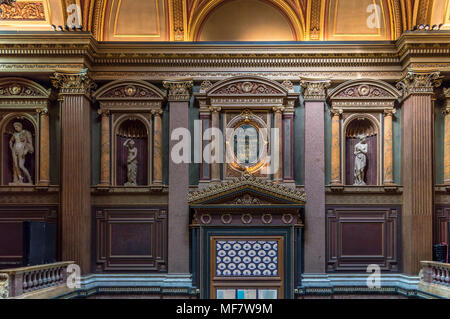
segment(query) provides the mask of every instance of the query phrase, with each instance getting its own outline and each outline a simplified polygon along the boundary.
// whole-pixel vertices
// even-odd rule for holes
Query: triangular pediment
[[[275,204],[284,205],[304,205],[306,200],[305,193],[295,188],[289,187],[261,178],[254,177],[249,175],[244,176],[199,190],[188,193],[188,201],[191,206],[219,204],[224,205],[256,205],[271,205]]]

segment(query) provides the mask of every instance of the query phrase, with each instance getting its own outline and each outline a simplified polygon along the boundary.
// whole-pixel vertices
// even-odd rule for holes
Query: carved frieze
[[[221,95],[276,95],[284,93],[265,84],[254,82],[246,81],[248,82],[237,83],[233,83],[227,86],[218,89],[211,93]]]
[[[6,109],[37,109],[46,108],[48,104],[48,101],[51,97],[51,91],[44,88],[38,84],[32,81],[21,78],[2,78],[0,81],[0,104]]]

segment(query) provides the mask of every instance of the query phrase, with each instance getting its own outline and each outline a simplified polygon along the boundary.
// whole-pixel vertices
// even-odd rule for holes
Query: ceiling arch
[[[304,37],[305,24],[302,12],[295,12],[292,7],[288,4],[288,1],[276,0],[244,0],[239,3],[235,0],[212,0],[210,1],[204,1],[197,10],[193,11],[189,19],[189,24],[188,36],[189,40],[194,41],[200,39],[200,31],[205,27],[204,23],[207,21],[211,14],[222,10],[228,6],[235,4],[233,9],[237,9],[241,11],[235,10],[237,15],[230,15],[227,20],[231,24],[240,26],[240,22],[237,18],[241,17],[242,13],[247,17],[247,12],[241,12],[244,10],[253,10],[253,14],[260,14],[262,19],[271,17],[271,24],[281,29],[286,27],[275,13],[272,8],[276,8],[285,16],[287,21],[293,29],[293,38],[290,38],[285,29],[278,34],[282,37],[278,40],[302,40]],[[246,31],[250,37],[246,39],[239,36],[235,39],[231,38],[225,40],[265,40],[264,33],[267,38],[269,30],[265,30],[263,25],[259,23],[255,17],[251,17],[252,11],[249,11],[251,21],[244,26],[252,28],[251,32]],[[251,27],[252,22],[258,24],[253,27],[260,28],[259,32]],[[209,27],[214,27],[214,20]],[[279,30],[272,30],[272,33],[276,33]],[[231,14],[230,10],[225,13]],[[228,33],[224,32],[225,36]],[[232,36],[235,34],[228,34]]]
[[[73,5],[79,6],[79,16],[84,30],[91,31],[96,39],[100,41],[194,41],[198,39],[199,31],[204,32],[204,27],[210,28],[212,37],[214,33],[208,23],[208,19],[219,10],[235,0],[73,0],[18,0],[13,6],[1,5],[0,26],[2,30],[21,30],[52,31],[52,25],[64,26],[73,14]],[[450,0],[243,0],[252,3],[269,5],[276,10],[255,10],[255,15],[263,14],[258,18],[262,21],[269,11],[275,17],[282,16],[277,22],[281,29],[285,30],[284,35],[288,33],[285,28],[288,24],[292,29],[293,39],[300,41],[385,40],[397,40],[403,32],[421,24],[438,25],[442,24],[442,29],[450,30]],[[379,16],[380,28],[372,28],[366,23],[375,16]],[[250,35],[248,39],[240,33],[240,38],[230,38],[230,40],[253,40]],[[265,33],[264,28],[260,27],[261,33]],[[229,26],[233,23],[230,16]]]

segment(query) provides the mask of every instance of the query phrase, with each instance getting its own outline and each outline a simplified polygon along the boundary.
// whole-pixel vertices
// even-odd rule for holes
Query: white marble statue
[[[28,131],[23,129],[23,125],[19,122],[13,123],[14,131],[10,140],[9,145],[12,153],[13,165],[13,182],[9,185],[28,185],[33,183],[31,176],[28,170],[25,166],[25,159],[27,154],[34,154],[34,149],[32,141],[32,134]]]
[[[354,152],[355,157],[354,172],[354,185],[359,186],[366,185],[364,180],[365,176],[365,169],[367,164],[367,160],[368,146],[366,142],[366,136],[363,134],[359,136],[360,142],[355,145]]]
[[[137,186],[137,168],[138,164],[137,157],[138,151],[136,147],[135,148],[135,143],[133,139],[128,139],[124,142],[123,146],[128,148],[127,169],[127,182],[123,185],[128,186]]]

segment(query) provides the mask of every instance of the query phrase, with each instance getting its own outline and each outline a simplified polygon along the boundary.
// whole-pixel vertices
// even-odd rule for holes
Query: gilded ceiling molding
[[[307,25],[308,31],[307,40],[316,41],[323,40],[323,32],[322,28],[323,20],[323,12],[324,0],[308,0],[308,10]]]
[[[200,30],[201,26],[211,12],[219,5],[226,0],[212,0],[194,4],[189,21],[188,27],[189,39],[191,41],[196,41],[198,34]],[[282,0],[267,0],[282,10],[284,14],[288,17],[294,29],[296,37],[298,41],[302,41],[305,37],[305,20],[300,10],[300,17],[299,13],[294,10],[286,1]],[[205,4],[202,6],[200,5]]]
[[[302,204],[306,203],[306,196],[304,192],[295,188],[287,187],[281,184],[277,184],[262,178],[255,177],[249,174],[244,173],[242,177],[227,181],[223,181],[219,184],[208,187],[200,190],[189,192],[187,200],[190,205],[202,203],[217,198],[245,189],[251,189],[274,197],[283,199],[297,203]]]
[[[320,80],[302,79],[301,81],[301,85],[303,89],[303,94],[305,102],[306,101],[325,101],[326,99],[327,94],[327,90],[330,86],[331,85],[330,80]]]
[[[163,84],[164,88],[168,89],[168,100],[171,101],[189,101],[191,96],[190,91],[193,86],[193,80],[168,80],[163,82]]]
[[[39,1],[16,2],[9,0],[3,0],[3,2],[0,2],[1,7],[0,12],[0,20],[7,21],[46,21],[46,17],[44,3]]]
[[[172,40],[177,41],[183,41],[187,40],[187,32],[186,28],[187,24],[186,17],[186,1],[180,0],[170,0],[169,3],[169,7],[171,18],[172,36]]]
[[[59,95],[85,95],[90,98],[92,92],[97,86],[90,76],[90,75],[87,69],[84,69],[78,72],[73,72],[59,71],[55,72],[51,78],[52,84],[55,88],[59,89]]]
[[[434,89],[438,87],[442,84],[442,78],[439,71],[432,71],[428,70],[421,71],[417,71],[409,69],[405,77],[401,81],[397,83],[397,88],[403,91],[403,97],[405,98],[412,94],[434,94]]]

